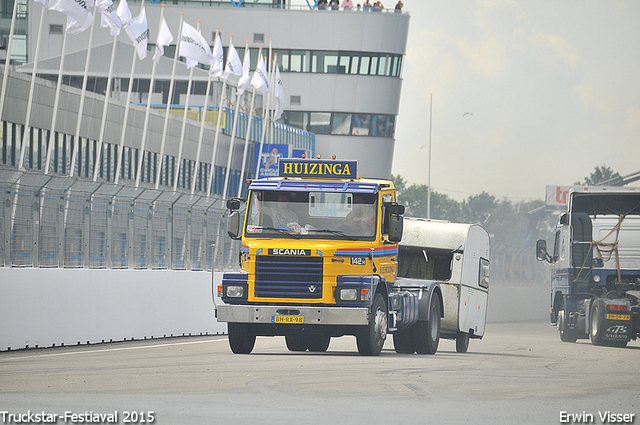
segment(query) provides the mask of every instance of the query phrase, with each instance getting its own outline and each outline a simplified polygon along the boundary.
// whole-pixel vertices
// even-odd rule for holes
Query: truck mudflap
[[[325,306],[311,307],[306,306],[242,305],[229,305],[223,304],[216,307],[217,321],[222,322],[248,323],[287,324],[339,325],[367,325],[369,321],[369,307],[329,307]]]

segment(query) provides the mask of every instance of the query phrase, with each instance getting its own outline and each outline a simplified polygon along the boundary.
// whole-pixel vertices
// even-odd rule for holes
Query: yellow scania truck
[[[393,333],[395,350],[401,353],[435,354],[439,343],[441,318],[444,314],[441,289],[438,281],[397,277],[398,243],[402,237],[404,207],[396,202],[395,188],[391,181],[364,179],[358,175],[357,161],[302,159],[279,159],[279,176],[250,182],[248,200],[231,199],[226,203],[229,210],[227,230],[230,238],[241,239],[240,271],[224,273],[217,291],[222,302],[215,306],[217,321],[227,322],[230,348],[235,353],[249,354],[253,350],[256,336],[284,336],[288,350],[322,352],[328,349],[331,337],[355,335],[359,354],[379,356],[388,333]]]

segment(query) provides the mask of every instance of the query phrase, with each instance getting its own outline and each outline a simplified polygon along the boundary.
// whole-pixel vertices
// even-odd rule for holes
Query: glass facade
[[[287,125],[317,134],[324,135],[342,135],[375,137],[394,138],[395,126],[395,116],[383,114],[366,114],[335,112],[315,112],[293,111],[285,111],[280,121]]]

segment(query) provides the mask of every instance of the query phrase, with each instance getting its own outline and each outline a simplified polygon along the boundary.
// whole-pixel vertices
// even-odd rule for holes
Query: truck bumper
[[[219,322],[252,323],[266,323],[270,324],[279,323],[289,323],[311,325],[367,325],[369,321],[369,309],[364,307],[359,308],[353,307],[326,307],[268,306],[256,305],[252,306],[223,304],[216,306],[216,317]]]

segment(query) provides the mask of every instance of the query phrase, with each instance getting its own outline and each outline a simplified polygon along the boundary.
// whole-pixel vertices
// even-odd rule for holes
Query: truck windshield
[[[377,232],[377,222],[378,200],[376,194],[322,192],[310,191],[252,191],[248,205],[248,214],[245,232],[246,237],[263,237],[361,240],[373,240]]]

